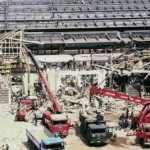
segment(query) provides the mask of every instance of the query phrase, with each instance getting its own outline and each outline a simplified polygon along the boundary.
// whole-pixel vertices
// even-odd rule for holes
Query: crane
[[[57,134],[56,133],[63,137],[63,136],[67,136],[69,131],[70,126],[71,123],[67,116],[64,115],[61,107],[58,101],[55,97],[55,96],[51,90],[48,82],[44,75],[43,71],[40,67],[34,56],[30,50],[27,50],[27,52],[28,54],[35,66],[38,74],[41,80],[42,84],[43,84],[48,95],[49,100],[52,102],[52,107],[48,110],[43,112],[43,114],[42,118],[43,122],[47,127],[53,134]],[[35,104],[30,101],[32,100],[23,100],[20,102],[24,102],[24,105],[31,106],[29,107],[25,107],[29,109],[24,109],[17,111],[18,117],[19,118],[24,119],[26,115],[29,111],[33,109],[34,105]]]
[[[90,98],[95,94],[99,94],[104,96],[113,97],[113,98],[121,100],[138,104],[142,104],[143,106],[142,110],[140,112],[134,119],[134,120],[136,123],[136,129],[135,129],[137,140],[143,148],[144,147],[150,145],[150,101],[146,100],[148,99],[139,98],[132,96],[126,95],[128,94],[119,93],[119,92],[108,89],[103,89],[99,88],[96,86],[92,86],[90,89]]]

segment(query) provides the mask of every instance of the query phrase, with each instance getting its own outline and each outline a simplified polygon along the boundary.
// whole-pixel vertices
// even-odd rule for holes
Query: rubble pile
[[[17,100],[21,95],[22,97],[22,81],[20,77],[12,77],[11,84],[11,93],[12,101],[17,101]]]
[[[90,103],[89,94],[89,87],[88,89],[87,87],[86,92],[82,93],[78,93],[77,95],[72,96],[66,95],[62,95],[60,99],[59,100],[60,103],[63,107],[64,112],[70,115],[73,120],[78,120],[79,114],[79,113],[83,108],[85,106],[90,110],[94,111],[96,110],[100,110],[104,116],[113,113],[118,118],[122,113],[126,113],[127,107],[129,111],[129,115],[133,111],[135,116],[139,113],[143,106],[141,105],[137,105],[133,103],[130,103],[116,99],[115,99],[111,97],[105,97],[98,95],[94,95],[92,99],[92,103]],[[110,121],[109,119],[108,121]]]

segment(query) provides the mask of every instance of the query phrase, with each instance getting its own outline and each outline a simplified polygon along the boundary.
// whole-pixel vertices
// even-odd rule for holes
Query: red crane
[[[64,115],[61,107],[58,101],[55,97],[53,93],[50,88],[49,84],[44,75],[43,71],[40,67],[31,51],[28,51],[28,54],[31,59],[33,62],[35,66],[39,76],[43,84],[48,95],[49,99],[52,103],[52,108],[44,112],[43,111],[43,116],[42,118],[43,122],[53,134],[59,134],[61,136],[67,136],[70,126],[71,123],[67,116]],[[18,120],[23,119],[24,119],[26,114],[32,109],[33,109],[34,105],[32,105],[31,100],[25,100],[23,101],[27,107],[29,102],[31,103],[29,109],[24,109],[17,111],[17,116]]]
[[[45,88],[50,100],[53,104],[53,110],[52,108],[53,112],[54,113],[58,113],[58,114],[62,113],[62,109],[60,105],[59,104],[58,100],[56,99],[53,93],[50,88],[49,84],[44,75],[43,70],[42,70],[34,57],[34,56],[30,50],[28,53],[35,66],[40,78],[42,82],[45,87]]]
[[[92,86],[90,90],[90,97],[95,94],[99,94],[105,96],[112,97],[116,99],[123,100],[128,102],[132,102],[138,104],[142,104],[144,106],[142,110],[140,112],[134,119],[136,122],[136,135],[139,142],[141,146],[145,146],[150,145],[150,101],[147,100],[142,98],[138,98],[133,96],[130,96],[126,94],[119,93],[119,92],[108,89],[101,89],[95,86]]]

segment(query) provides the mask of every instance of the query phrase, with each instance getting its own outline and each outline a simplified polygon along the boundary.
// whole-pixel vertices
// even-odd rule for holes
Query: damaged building
[[[146,101],[148,102],[150,98],[150,0],[42,0],[1,0],[0,3],[0,104],[4,108],[0,109],[0,113],[6,110],[10,110],[12,114],[17,114],[20,110],[21,106],[26,114],[20,113],[19,119],[31,122],[37,109],[38,114],[42,119],[40,118],[46,127],[50,128],[49,119],[51,114],[62,114],[62,110],[68,115],[63,118],[67,120],[70,116],[72,123],[70,125],[78,135],[78,123],[83,126],[81,132],[85,134],[86,129],[84,125],[92,120],[95,128],[95,120],[101,119],[100,114],[106,114],[111,121],[117,121],[126,109],[131,114],[139,112]],[[69,143],[68,150],[72,149],[72,143]],[[81,142],[78,149],[83,148]],[[94,121],[90,118],[94,115]],[[45,110],[50,112],[43,113]],[[25,150],[30,148],[26,146]],[[90,147],[83,147],[86,148],[93,149]],[[68,132],[65,130],[67,137]],[[0,138],[0,146],[2,141]],[[127,102],[122,102],[123,99]],[[136,104],[131,103],[134,101]]]

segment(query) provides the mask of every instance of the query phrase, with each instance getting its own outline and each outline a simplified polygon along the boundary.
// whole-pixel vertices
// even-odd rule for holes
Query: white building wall
[[[56,71],[56,80],[55,84],[56,82],[56,86],[55,89],[56,87],[55,91],[57,91],[59,88],[61,84],[61,78],[64,76],[69,75],[76,76],[78,78],[78,82],[82,81],[81,80],[80,77],[81,79],[81,75],[89,75],[96,74],[98,78],[98,84],[105,78],[106,74],[106,70],[102,70],[104,69],[100,70],[94,70],[84,71],[86,70],[82,71],[67,71],[69,70],[65,71]],[[100,86],[102,88],[104,87],[105,83],[104,81]],[[80,84],[79,82],[78,84]]]

